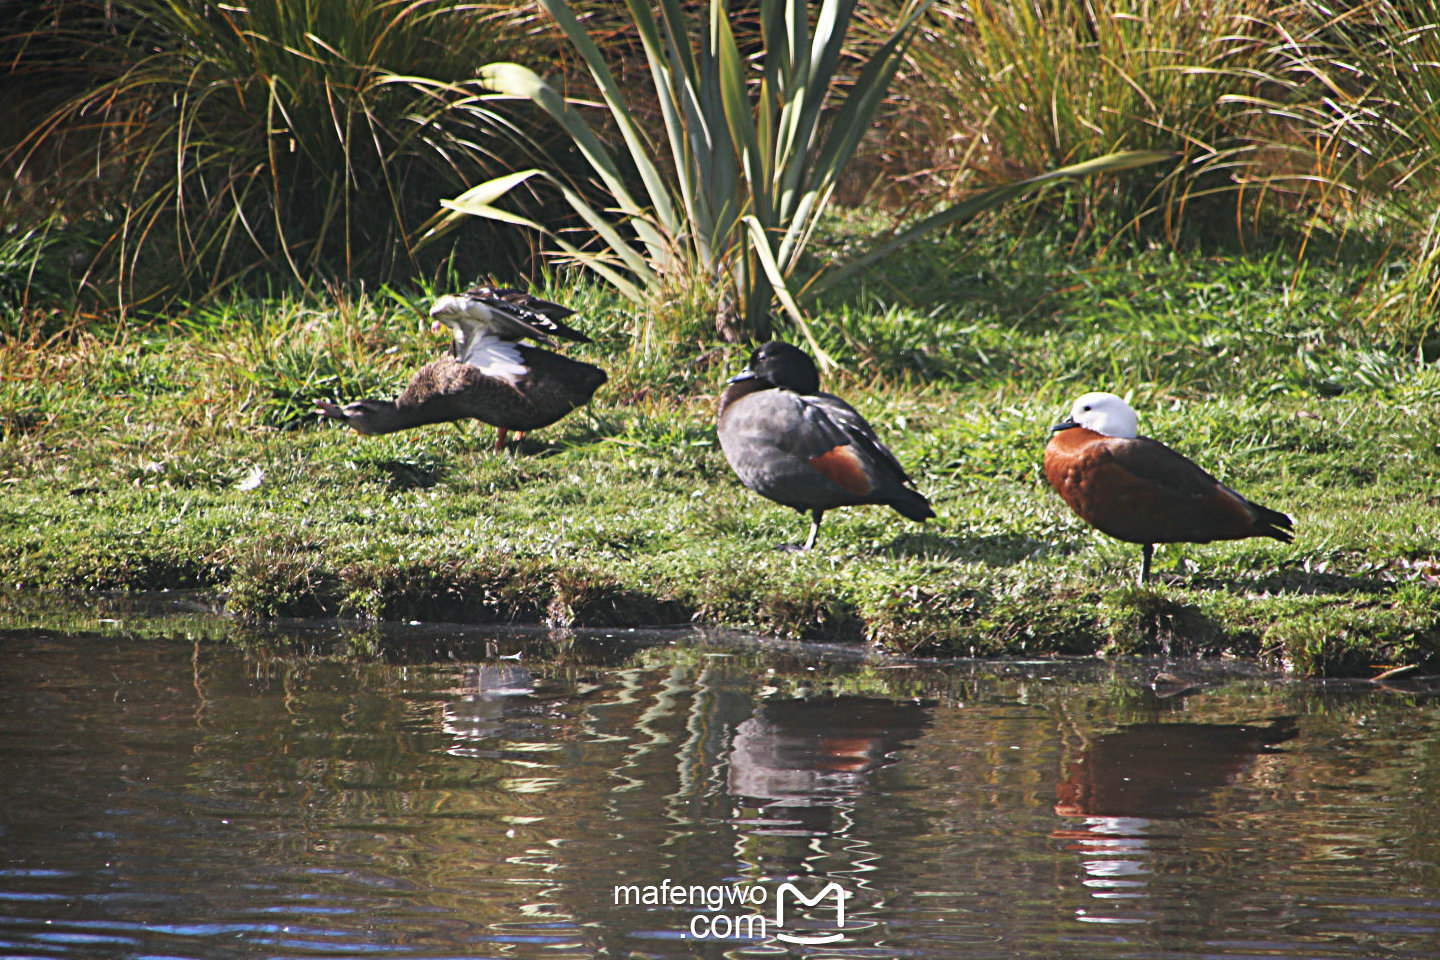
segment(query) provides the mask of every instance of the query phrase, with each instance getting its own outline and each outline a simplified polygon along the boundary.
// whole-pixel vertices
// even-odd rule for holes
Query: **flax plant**
[[[770,335],[769,305],[777,292],[794,313],[784,279],[794,268],[834,190],[840,172],[853,153],[885,93],[927,0],[907,2],[898,26],[863,59],[846,61],[845,42],[856,0],[822,0],[812,14],[805,0],[761,0],[758,13],[762,55],[745,55],[735,39],[727,0],[711,0],[704,24],[694,25],[681,1],[625,2],[641,41],[663,121],[663,138],[652,141],[597,45],[567,0],[540,0],[586,65],[624,150],[613,150],[565,96],[531,69],[514,63],[491,64],[482,74],[493,90],[536,102],[564,128],[603,186],[612,210],[599,211],[574,186],[550,176],[602,244],[583,249],[546,230],[564,253],[603,276],[634,301],[645,302],[662,284],[703,284],[718,290],[717,332],[727,339]],[[453,211],[518,222],[492,203],[526,176],[521,174],[478,187],[446,204]]]
[[[892,27],[863,55],[846,57],[845,38],[855,12],[856,0],[761,0],[758,7],[760,49],[743,55],[732,30],[727,0],[711,0],[704,25],[692,25],[680,0],[663,0],[656,20],[648,3],[626,0],[640,35],[663,120],[663,137],[652,142],[599,50],[566,0],[541,0],[590,71],[624,151],[613,148],[558,89],[529,68],[514,63],[492,64],[481,74],[492,89],[536,102],[565,129],[603,187],[611,209],[597,209],[576,186],[546,170],[530,169],[488,181],[445,203],[454,218],[467,213],[541,230],[564,256],[601,275],[635,303],[648,304],[673,284],[705,285],[718,292],[717,332],[723,339],[767,338],[773,333],[772,305],[777,299],[790,325],[804,335],[824,364],[829,360],[807,324],[797,299],[847,275],[848,269],[796,276],[817,223],[884,98],[930,0],[902,3]],[[578,246],[547,227],[495,204],[506,192],[538,175],[557,185],[598,242]],[[1032,178],[937,213],[862,257],[864,264],[929,230],[954,222],[1058,176],[1126,168],[1158,159],[1154,154],[1110,157]]]

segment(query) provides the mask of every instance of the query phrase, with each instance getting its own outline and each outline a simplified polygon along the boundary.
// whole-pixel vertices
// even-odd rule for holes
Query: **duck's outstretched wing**
[[[456,331],[457,342],[465,336],[461,331],[463,327],[506,340],[532,339],[547,345],[553,345],[551,336],[583,343],[593,342],[589,337],[563,322],[564,318],[574,314],[573,310],[515,289],[477,286],[460,294],[448,294],[437,298],[430,311],[432,318],[449,326]]]
[[[504,381],[515,387],[530,373],[518,343],[490,334],[478,326],[456,334],[453,346],[454,359],[479,369],[484,375]]]
[[[539,313],[551,320],[561,321],[577,312],[563,305],[548,301],[516,288],[498,288],[487,285],[477,285],[467,290],[467,294],[479,297],[500,300],[518,307]]]

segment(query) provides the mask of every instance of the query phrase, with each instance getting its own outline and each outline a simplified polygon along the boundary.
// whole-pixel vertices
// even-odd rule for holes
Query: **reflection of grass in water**
[[[490,431],[441,425],[369,439],[314,421],[305,411],[312,399],[394,394],[412,370],[442,350],[401,299],[348,301],[331,312],[292,303],[234,308],[247,321],[102,338],[12,339],[0,345],[0,482],[0,578],[26,588],[209,588],[245,617],[332,613],[369,618],[611,624],[721,622],[794,638],[869,641],[891,650],[968,655],[1155,651],[1256,654],[1319,672],[1427,657],[1440,640],[1433,586],[1440,458],[1434,444],[1440,372],[1363,355],[1319,320],[1334,315],[1334,275],[1299,294],[1302,310],[1284,306],[1284,285],[1256,265],[1146,258],[1103,272],[1105,300],[1035,290],[1031,304],[1048,322],[1015,324],[991,301],[950,303],[944,283],[909,292],[932,301],[927,320],[907,308],[851,309],[825,330],[848,369],[827,383],[865,413],[933,501],[939,517],[921,528],[877,507],[832,511],[812,556],[773,552],[804,537],[805,519],[741,488],[713,440],[714,394],[744,360],[739,349],[626,348],[633,316],[591,289],[553,297],[587,304],[584,327],[598,343],[571,351],[612,371],[592,407],[525,438],[518,454],[492,455]],[[1296,516],[1298,540],[1161,547],[1149,590],[1130,588],[1139,550],[1085,529],[1045,486],[1038,467],[1048,428],[1076,393],[1094,386],[1132,392],[1145,432],[1167,441],[1249,496]],[[304,362],[266,367],[257,360],[276,339],[290,342]],[[901,376],[909,336],[934,381]],[[1191,287],[1203,276],[1204,310]]]
[[[54,632],[158,639],[180,637],[210,642],[233,639],[236,625],[233,619],[225,617],[214,599],[196,592],[188,597],[177,595],[116,594],[101,597],[77,593],[22,591],[0,591],[0,629],[9,630],[41,629]]]

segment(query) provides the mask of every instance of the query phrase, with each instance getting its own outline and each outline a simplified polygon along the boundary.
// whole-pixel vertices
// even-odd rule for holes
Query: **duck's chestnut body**
[[[1095,393],[1082,396],[1074,404],[1070,417],[1055,425],[1044,455],[1044,472],[1048,480],[1074,512],[1093,527],[1117,539],[1142,545],[1141,583],[1147,579],[1154,543],[1207,542],[1264,536],[1288,543],[1293,537],[1290,517],[1248,500],[1178,452],[1153,439],[1138,435],[1134,413],[1122,399],[1112,394]]]

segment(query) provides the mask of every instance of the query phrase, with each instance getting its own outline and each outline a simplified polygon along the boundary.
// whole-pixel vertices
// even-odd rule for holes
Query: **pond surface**
[[[372,634],[365,662],[321,656],[316,632],[252,647],[90,633],[0,632],[0,956],[80,958],[317,957],[422,958],[720,957],[1351,958],[1440,957],[1440,703],[1426,685],[1311,684],[1219,665],[1132,662],[885,664],[825,650],[747,643],[711,634],[499,633],[460,628]]]

